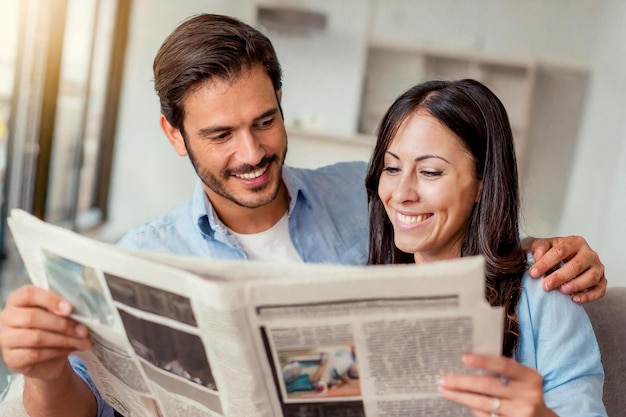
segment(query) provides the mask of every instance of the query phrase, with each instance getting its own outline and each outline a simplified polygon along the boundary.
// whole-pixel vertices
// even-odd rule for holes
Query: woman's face
[[[378,194],[393,225],[396,246],[402,251],[414,254],[416,263],[460,257],[460,244],[473,207],[478,198],[482,182],[475,177],[475,163],[471,155],[454,133],[423,109],[419,109],[403,122],[385,154],[383,171],[380,178]]]

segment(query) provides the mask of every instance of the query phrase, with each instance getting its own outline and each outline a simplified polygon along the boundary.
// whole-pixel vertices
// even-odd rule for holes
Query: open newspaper
[[[33,284],[56,291],[74,304],[74,318],[90,327],[93,349],[76,354],[84,360],[103,398],[126,417],[265,416],[470,416],[466,409],[439,396],[436,383],[442,374],[469,372],[460,361],[463,351],[498,354],[501,349],[502,309],[490,307],[484,300],[484,268],[482,256],[421,265],[347,266],[311,264],[282,264],[245,261],[224,261],[124,250],[43,222],[22,211],[13,210],[9,219],[10,228]]]

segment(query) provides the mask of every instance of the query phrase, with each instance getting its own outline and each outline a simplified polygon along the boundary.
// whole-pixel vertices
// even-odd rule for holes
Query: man
[[[200,179],[190,201],[153,222],[133,230],[119,241],[120,246],[214,258],[364,264],[367,256],[367,215],[364,183],[365,163],[343,163],[315,170],[302,170],[284,166],[287,142],[281,107],[281,69],[270,40],[254,29],[227,16],[199,15],[184,22],[165,40],[154,61],[155,88],[161,101],[161,127],[178,154],[189,157]],[[67,355],[72,351],[90,348],[86,328],[69,319],[72,306],[54,293],[29,286],[12,292],[0,317],[0,344],[8,367],[25,375],[24,404],[31,416],[110,416],[114,411],[99,398],[81,362]],[[534,241],[534,254],[538,260],[531,274],[537,278],[561,261],[566,261],[565,265],[544,279],[544,287],[574,294],[574,301],[586,302],[603,296],[606,285],[601,262],[581,237]]]

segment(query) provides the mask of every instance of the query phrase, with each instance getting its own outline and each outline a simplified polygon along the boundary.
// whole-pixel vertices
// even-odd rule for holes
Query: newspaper
[[[73,304],[75,319],[89,326],[93,349],[75,354],[84,360],[102,397],[125,417],[266,416],[470,416],[468,410],[439,396],[436,383],[442,374],[470,372],[461,362],[462,352],[501,353],[503,309],[489,306],[484,300],[484,258],[472,257],[420,265],[348,266],[313,264],[283,264],[248,261],[223,261],[125,250],[41,221],[23,211],[13,210],[8,222],[33,284],[56,291]]]

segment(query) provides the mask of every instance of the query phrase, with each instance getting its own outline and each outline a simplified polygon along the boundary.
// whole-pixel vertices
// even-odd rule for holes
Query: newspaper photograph
[[[468,410],[439,396],[436,382],[444,374],[469,372],[460,359],[464,352],[497,354],[501,353],[503,312],[484,301],[484,259],[478,256],[418,265],[352,266],[312,264],[283,264],[255,261],[226,261],[125,250],[41,221],[21,210],[13,210],[8,222],[33,284],[59,293],[74,305],[72,317],[89,327],[93,349],[75,354],[83,359],[102,397],[125,417],[240,416],[359,416],[470,415]]]

